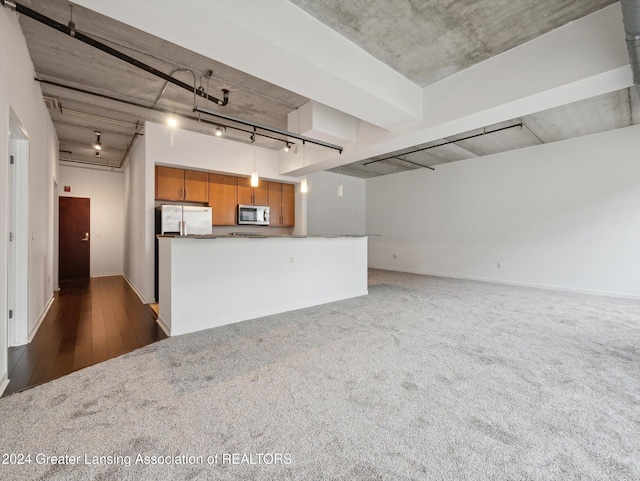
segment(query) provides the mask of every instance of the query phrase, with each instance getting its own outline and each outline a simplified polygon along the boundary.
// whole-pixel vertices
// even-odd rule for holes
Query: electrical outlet
[[[291,255],[290,258],[290,263],[294,263],[295,261],[295,256]]]
[[[396,253],[393,253],[392,255],[393,259],[397,259],[398,257]]]
[[[497,263],[497,268],[502,268],[502,263],[500,262]]]

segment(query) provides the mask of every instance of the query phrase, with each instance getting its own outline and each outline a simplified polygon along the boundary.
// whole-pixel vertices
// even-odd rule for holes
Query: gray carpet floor
[[[166,340],[24,392],[0,399],[1,479],[86,480],[286,480],[640,480],[640,305],[638,301],[372,270],[368,296],[235,324]]]

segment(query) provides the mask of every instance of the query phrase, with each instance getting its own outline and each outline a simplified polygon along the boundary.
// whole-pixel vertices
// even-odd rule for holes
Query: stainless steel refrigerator
[[[171,205],[163,204],[157,208],[158,212],[158,218],[157,234],[201,235],[212,234],[212,220],[211,207]]]

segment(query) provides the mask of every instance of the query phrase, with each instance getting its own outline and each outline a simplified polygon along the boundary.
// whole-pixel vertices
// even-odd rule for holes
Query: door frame
[[[29,184],[29,136],[15,112],[10,108],[9,137],[10,155],[14,155],[14,164],[10,167],[9,222],[13,224],[15,245],[13,250],[9,246],[8,262],[13,264],[13,269],[7,269],[7,282],[12,284],[13,288],[12,292],[8,289],[7,296],[12,295],[13,299],[8,299],[9,306],[13,305],[14,317],[8,320],[7,347],[22,345],[28,343],[28,327],[29,313],[28,292],[29,258],[29,211],[28,206]]]

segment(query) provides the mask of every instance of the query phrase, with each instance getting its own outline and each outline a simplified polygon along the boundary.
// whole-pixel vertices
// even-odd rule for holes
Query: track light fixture
[[[219,125],[217,128],[216,126],[215,136],[220,137],[221,137],[223,132],[222,133],[222,129]]]
[[[96,150],[95,155],[96,158],[100,158],[101,156],[101,154],[99,150]]]
[[[98,151],[102,149],[101,144],[101,132],[97,131],[95,131],[96,137],[97,135],[96,141],[94,145],[94,148]]]
[[[287,141],[286,143],[285,141],[285,146],[284,148],[285,152],[289,152],[291,148],[291,144],[293,143]]]

